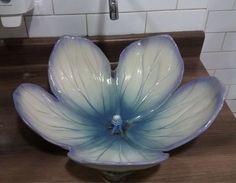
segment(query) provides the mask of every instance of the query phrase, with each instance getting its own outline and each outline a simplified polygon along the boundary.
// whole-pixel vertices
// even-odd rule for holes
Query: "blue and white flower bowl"
[[[116,178],[131,171],[148,168],[156,165],[168,158],[167,152],[188,142],[204,132],[213,122],[222,107],[224,98],[224,89],[216,78],[212,77],[199,78],[178,88],[181,82],[184,70],[183,60],[173,39],[167,35],[145,38],[130,45],[121,53],[118,66],[115,72],[115,76],[112,76],[109,61],[100,49],[90,41],[84,38],[67,36],[62,37],[56,44],[49,60],[49,81],[53,95],[36,85],[32,84],[22,84],[14,91],[14,101],[16,109],[25,123],[46,140],[67,150],[69,158],[83,165],[97,169],[102,171],[111,178]]]

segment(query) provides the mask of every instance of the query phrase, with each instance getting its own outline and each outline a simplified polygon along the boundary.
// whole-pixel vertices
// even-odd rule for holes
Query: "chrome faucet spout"
[[[118,0],[109,0],[109,4],[110,18],[111,20],[115,20],[119,19],[118,4]]]

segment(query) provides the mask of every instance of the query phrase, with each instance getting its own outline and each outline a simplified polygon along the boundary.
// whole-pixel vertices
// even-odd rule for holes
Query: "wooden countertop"
[[[29,183],[34,182],[41,183],[64,182],[70,183],[85,182],[103,182],[98,172],[75,163],[68,159],[65,151],[45,141],[25,125],[18,116],[14,108],[12,98],[12,93],[17,86],[21,83],[29,82],[37,84],[48,89],[47,72],[47,64],[48,57],[55,39],[11,39],[0,41],[0,183]],[[228,107],[224,105],[223,109],[211,127],[197,139],[181,147],[170,152],[170,158],[158,166],[145,170],[136,172],[129,177],[127,182],[176,182],[187,183],[194,182],[198,183],[207,182],[236,182],[236,121],[233,116]],[[183,83],[193,79],[207,74],[199,59],[201,49],[204,36],[203,32],[183,32],[181,33],[171,33],[179,46],[185,62],[185,70]],[[92,38],[105,52],[112,62],[116,61],[121,49],[132,41],[148,35],[134,35],[136,36],[118,37],[94,37]]]

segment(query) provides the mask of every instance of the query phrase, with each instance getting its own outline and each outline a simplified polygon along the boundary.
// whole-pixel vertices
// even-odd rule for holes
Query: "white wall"
[[[205,21],[207,13],[207,0],[118,0],[119,4],[120,18],[116,21],[111,21],[108,12],[108,0],[34,0],[35,4],[35,8],[33,12],[25,16],[24,22],[20,28],[6,29],[0,26],[0,37],[43,37],[60,36],[64,34],[70,34],[83,36],[86,35],[111,35],[124,34],[158,32],[197,30],[203,30],[205,26]]]
[[[209,0],[207,20],[205,28],[206,37],[201,55],[201,59],[204,65],[208,71],[210,75],[217,77],[225,86],[227,91],[227,103],[232,111],[236,118],[236,0]]]
[[[25,16],[22,26],[18,28],[7,29],[0,26],[0,38],[15,37],[45,37],[60,36],[66,34],[78,35],[82,36],[89,35],[110,35],[142,33],[180,31],[203,30],[207,33],[201,57],[204,64],[210,74],[216,76],[226,87],[228,91],[227,102],[231,109],[236,114],[236,0],[119,0],[120,19],[116,21],[110,21],[108,11],[108,0],[35,0],[35,7],[34,11]]]

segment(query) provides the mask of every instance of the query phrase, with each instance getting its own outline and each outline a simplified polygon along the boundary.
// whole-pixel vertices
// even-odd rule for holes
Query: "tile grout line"
[[[206,9],[207,10],[205,22],[204,29],[205,32],[206,28],[208,21],[209,15],[209,11]]]
[[[165,12],[180,11],[193,11],[206,10],[206,8],[196,8],[198,9],[191,8],[193,9],[189,8],[191,9],[170,9],[156,10],[152,10],[144,11],[146,10],[134,11],[121,11],[120,14],[127,14],[138,13],[142,13],[149,12],[147,13],[158,12],[163,12],[167,11]],[[85,13],[66,13],[68,14],[62,13],[55,13],[54,6],[53,7],[54,14],[48,14],[32,15],[25,15],[28,16],[58,16],[75,15],[82,15],[89,14],[87,15],[93,14],[91,15],[109,14],[109,12],[101,12],[89,13],[83,12]]]
[[[215,69],[217,71],[218,70],[232,70],[236,71],[236,68],[221,68],[219,69]],[[213,69],[211,69],[211,70],[215,70]],[[234,85],[236,85],[235,83]]]
[[[86,31],[88,37],[88,15],[87,14],[85,15],[86,21]]]
[[[206,66],[204,66],[206,69],[207,70],[216,70],[214,71],[219,70],[236,70],[236,68],[227,67],[219,68],[210,68],[210,69],[205,67]],[[235,86],[236,84],[236,83],[234,84]]]
[[[148,16],[148,12],[146,12],[145,23],[144,33],[146,33],[147,29],[147,22]]]
[[[236,30],[232,30],[234,31],[221,31],[217,32],[219,31],[214,32],[208,31],[210,32],[204,32],[207,33],[226,33],[224,32],[231,33],[236,33]]]
[[[176,11],[178,8],[179,0],[177,0],[176,3]]]
[[[236,68],[227,67],[229,68],[226,67],[222,68],[207,68],[204,66],[206,70],[216,70],[214,71],[219,70],[236,70]],[[236,85],[235,83],[234,85]]]
[[[222,53],[224,51],[223,48],[226,36],[227,32],[225,32],[224,35],[222,43],[220,50]]]
[[[231,72],[235,72],[236,70],[236,69],[232,68],[218,68],[212,69],[208,69],[204,66],[206,70],[213,70],[211,71],[215,70],[214,73],[214,77],[217,71],[228,70],[226,71],[234,70]],[[232,83],[229,85],[236,85],[236,83]]]
[[[27,17],[23,16],[24,21],[24,25],[26,29],[27,36],[29,39],[30,35],[29,37],[29,32],[26,22],[26,18]]]
[[[51,1],[52,5],[53,15],[55,15],[54,0]]]
[[[211,9],[207,11],[214,12],[224,12],[222,11],[232,12],[236,11],[236,9],[219,9],[211,10]]]
[[[235,0],[233,5],[232,10],[236,10],[235,7],[236,9],[236,0]]]
[[[234,53],[235,52],[236,54],[236,50],[226,50],[220,51],[222,50],[218,51],[204,51],[201,53]]]

